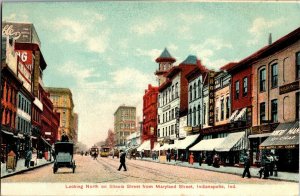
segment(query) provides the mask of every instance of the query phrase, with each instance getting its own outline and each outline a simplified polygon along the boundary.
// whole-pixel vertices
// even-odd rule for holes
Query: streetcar
[[[97,146],[93,146],[90,150],[90,155],[95,158],[97,158],[97,157],[99,154],[99,148]]]
[[[109,156],[109,152],[110,148],[105,146],[102,146],[100,149],[100,156],[103,157],[108,157]]]

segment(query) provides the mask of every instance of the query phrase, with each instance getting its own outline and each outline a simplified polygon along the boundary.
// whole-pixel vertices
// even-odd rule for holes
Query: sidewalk
[[[207,164],[202,164],[200,167],[198,162],[191,165],[187,162],[184,162],[171,160],[171,162],[159,162],[159,159],[155,160],[152,160],[152,158],[145,158],[141,159],[137,158],[136,160],[147,161],[154,162],[162,164],[176,165],[179,166],[194,168],[224,173],[232,174],[242,176],[242,175],[244,168],[235,167],[231,166],[226,166],[228,167],[221,166],[218,168],[216,168],[212,166],[208,166]],[[286,181],[295,182],[299,183],[299,173],[281,172],[280,170],[277,177],[273,176],[271,176],[267,179]],[[250,171],[252,177],[259,178],[258,172],[260,168],[252,167],[251,166]]]
[[[29,168],[25,167],[25,159],[20,159],[17,161],[17,165],[15,171],[11,170],[12,169],[6,170],[6,163],[1,163],[1,178],[7,177],[10,176],[27,171],[46,165],[53,163],[53,158],[52,161],[48,161],[43,158],[44,159],[32,159],[35,160],[35,165],[30,167]]]

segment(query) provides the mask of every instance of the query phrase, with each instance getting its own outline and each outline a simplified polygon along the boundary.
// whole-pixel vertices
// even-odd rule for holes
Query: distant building
[[[69,138],[69,139],[73,141],[76,137],[75,135],[73,126],[74,126],[72,114],[73,114],[74,105],[71,90],[67,88],[46,87],[45,90],[50,93],[50,98],[53,103],[54,107],[54,110],[60,113],[60,125],[57,138],[61,139],[61,135],[63,131],[65,131]]]
[[[125,146],[126,144],[126,138],[132,133],[136,131],[136,107],[123,105],[118,107],[114,114],[114,128],[116,145],[121,146]]]
[[[157,137],[157,109],[158,91],[158,87],[153,87],[153,86],[149,84],[148,87],[149,88],[145,90],[145,93],[143,97],[143,123],[142,140],[143,143],[146,140],[151,140],[151,148],[153,148],[154,144],[155,141],[156,143]]]

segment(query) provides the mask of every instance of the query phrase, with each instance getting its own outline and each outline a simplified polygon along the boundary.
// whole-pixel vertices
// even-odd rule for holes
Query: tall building
[[[46,87],[45,89],[49,94],[50,92],[50,98],[53,103],[54,107],[54,110],[59,113],[60,113],[60,124],[58,132],[57,138],[60,139],[63,131],[65,131],[65,132],[69,138],[69,139],[73,141],[76,137],[74,131],[73,116],[72,118],[74,106],[72,95],[72,93],[70,89],[66,88]]]
[[[165,82],[159,86],[158,119],[158,129],[157,133],[158,141],[170,144],[174,143],[175,140],[178,140],[178,138],[183,138],[186,136],[184,128],[187,124],[188,102],[188,81],[185,76],[200,63],[196,56],[190,55],[181,63],[177,66],[172,67],[164,76],[166,77]],[[158,65],[161,67],[161,64]]]
[[[143,123],[142,142],[146,140],[152,140],[150,141],[152,149],[154,145],[154,141],[155,143],[157,139],[157,109],[158,91],[158,87],[153,87],[153,86],[149,84],[148,87],[149,88],[145,90],[145,93],[143,97]]]
[[[116,145],[121,146],[125,146],[126,144],[126,138],[132,133],[136,131],[136,107],[123,105],[118,107],[114,114],[114,128]]]

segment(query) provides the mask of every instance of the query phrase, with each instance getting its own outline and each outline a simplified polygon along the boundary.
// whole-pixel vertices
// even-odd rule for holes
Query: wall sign
[[[209,126],[213,126],[214,124],[214,72],[210,72],[209,75],[209,79],[208,77],[209,82],[208,86],[209,90],[209,118],[208,124]]]
[[[299,81],[297,81],[295,82],[281,86],[279,88],[279,93],[280,95],[283,94],[294,91],[300,89]]]

